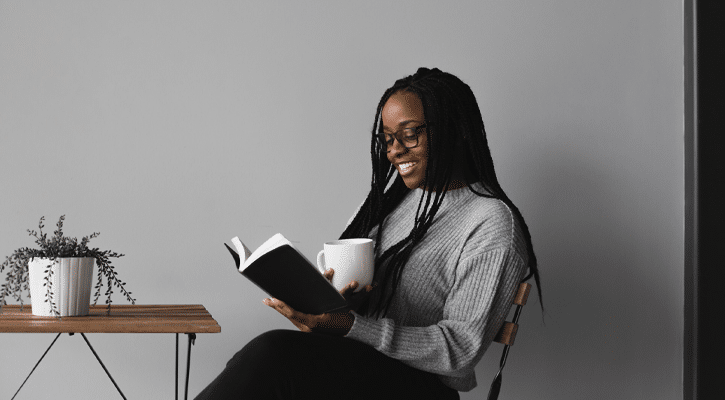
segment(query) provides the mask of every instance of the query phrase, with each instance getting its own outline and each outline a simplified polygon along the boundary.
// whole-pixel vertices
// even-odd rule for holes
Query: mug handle
[[[324,255],[324,250],[322,250],[318,253],[317,258],[317,268],[323,276],[326,269]]]

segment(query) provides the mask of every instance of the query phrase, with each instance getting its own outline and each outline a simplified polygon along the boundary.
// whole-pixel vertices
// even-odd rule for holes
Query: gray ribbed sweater
[[[421,242],[412,252],[403,272],[386,317],[378,320],[355,313],[355,321],[347,337],[368,344],[384,354],[415,368],[436,374],[444,384],[459,391],[469,391],[477,385],[474,368],[492,341],[508,313],[520,280],[526,271],[527,253],[523,234],[511,211],[502,201],[478,196],[466,188],[448,191],[432,225]],[[381,243],[375,244],[378,255],[408,235],[412,229],[420,196],[424,193],[422,189],[414,189],[407,195],[385,221]],[[478,192],[485,192],[479,182],[473,185]],[[375,239],[376,226],[368,237]],[[435,193],[431,197],[432,204]]]

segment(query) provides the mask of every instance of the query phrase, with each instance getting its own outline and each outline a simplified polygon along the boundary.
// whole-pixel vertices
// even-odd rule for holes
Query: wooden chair
[[[531,288],[531,284],[523,282],[519,285],[514,302],[516,308],[512,323],[506,320],[494,339],[494,341],[505,345],[500,362],[500,368],[491,386],[487,399],[490,400],[496,400],[499,394],[502,380],[502,373],[507,357],[510,348],[514,343],[518,328],[517,322],[521,312],[522,307],[526,304]]]

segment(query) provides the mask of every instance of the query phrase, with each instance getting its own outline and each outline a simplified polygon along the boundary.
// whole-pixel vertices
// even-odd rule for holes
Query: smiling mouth
[[[405,175],[412,170],[412,169],[416,164],[417,166],[417,162],[407,162],[409,163],[400,164],[398,165],[399,171],[401,175]]]

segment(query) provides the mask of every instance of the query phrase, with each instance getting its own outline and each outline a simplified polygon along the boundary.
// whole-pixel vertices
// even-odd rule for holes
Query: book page
[[[241,262],[238,262],[238,267],[240,266],[251,256],[252,252],[248,248],[238,237],[231,238],[231,240],[237,251],[237,255],[241,257]]]
[[[242,272],[252,263],[257,259],[268,252],[276,248],[287,244],[294,248],[291,243],[281,234],[277,233],[265,242],[254,251],[250,257],[248,257],[240,267],[239,271]]]

